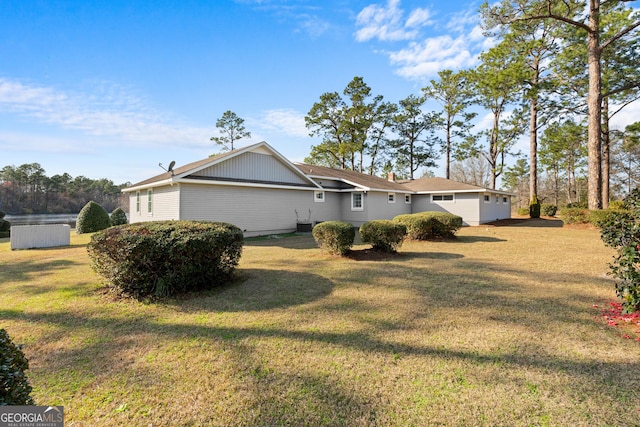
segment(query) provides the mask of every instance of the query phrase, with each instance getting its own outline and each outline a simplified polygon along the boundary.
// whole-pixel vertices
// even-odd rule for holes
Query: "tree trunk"
[[[600,0],[589,0],[590,7],[588,41],[588,59],[589,85],[587,101],[588,113],[588,208],[594,210],[602,208],[602,187],[601,164],[601,106],[602,102],[601,87],[601,50],[599,38],[599,14]]]
[[[532,98],[530,102],[530,166],[529,189],[529,198],[531,201],[535,195],[537,197],[538,192],[537,185],[537,98]]]
[[[446,140],[446,179],[450,179],[451,145],[451,118],[447,117]]]
[[[602,175],[601,179],[602,183],[602,208],[607,209],[610,197],[610,137],[609,128],[609,101],[607,97],[602,100],[602,118],[603,122],[601,132],[602,130]]]

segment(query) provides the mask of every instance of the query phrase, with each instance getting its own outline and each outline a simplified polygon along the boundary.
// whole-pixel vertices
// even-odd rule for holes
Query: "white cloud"
[[[474,65],[477,59],[477,54],[472,53],[469,49],[468,41],[466,37],[462,36],[455,38],[446,35],[427,39],[423,42],[411,42],[407,48],[389,54],[391,64],[399,66],[397,73],[402,76],[413,79],[418,79],[434,75],[439,71],[445,69],[458,69],[468,67]]]
[[[385,41],[411,40],[418,36],[418,29],[431,23],[430,18],[432,13],[427,9],[417,8],[411,12],[406,20],[404,20],[404,11],[398,7],[401,0],[388,0],[387,4],[383,6],[372,4],[361,10],[356,19],[356,26],[360,28],[355,33],[356,40],[362,42],[374,39]]]
[[[275,109],[266,111],[257,119],[249,119],[252,125],[260,129],[265,132],[273,132],[295,137],[308,138],[308,131],[305,125],[305,114],[291,109]]]
[[[463,69],[476,65],[480,52],[495,45],[495,40],[483,36],[476,7],[471,6],[460,12],[450,15],[438,22],[432,20],[432,11],[418,7],[409,13],[408,18],[404,20],[405,12],[401,9],[399,0],[389,0],[384,7],[374,3],[364,8],[357,17],[356,24],[359,28],[355,35],[357,41],[367,41],[375,38],[382,41],[391,41],[410,40],[406,47],[392,51],[383,51],[389,58],[391,65],[397,67],[396,74],[414,80],[423,80],[433,76],[443,69]],[[442,35],[434,34],[419,41],[420,29],[429,24],[433,31],[443,30]]]
[[[211,129],[189,126],[170,116],[153,110],[146,106],[144,101],[118,86],[104,82],[93,86],[92,92],[66,92],[50,87],[25,84],[17,81],[0,78],[0,113],[15,115],[32,119],[41,124],[52,125],[64,130],[79,131],[85,134],[100,137],[108,137],[112,140],[120,140],[124,146],[132,143],[144,145],[166,145],[179,143],[199,146],[208,145]]]

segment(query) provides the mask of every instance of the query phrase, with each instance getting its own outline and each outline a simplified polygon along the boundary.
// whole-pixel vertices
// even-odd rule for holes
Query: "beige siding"
[[[480,223],[484,223],[494,221],[500,219],[510,218],[511,212],[510,197],[507,195],[507,203],[503,203],[503,195],[487,194],[489,197],[489,202],[484,202],[484,195],[480,194]]]
[[[195,175],[202,176],[255,181],[267,181],[272,182],[310,185],[305,179],[286,166],[274,156],[252,152],[248,152],[197,172]]]
[[[168,186],[153,188],[152,203],[152,213],[148,209],[148,190],[140,190],[140,211],[136,213],[136,192],[130,193],[130,209],[129,220],[131,223],[148,221],[165,220],[176,220],[181,219],[179,215],[180,185]]]
[[[368,203],[368,220],[387,219],[392,219],[398,215],[411,213],[411,204],[405,204],[404,194],[399,193],[395,193],[395,203],[388,203],[388,192],[369,192],[367,197]]]
[[[432,202],[430,194],[413,195],[412,212],[414,213],[427,211],[448,212],[462,217],[464,225],[479,225],[480,221],[479,212],[479,193],[456,193],[453,201],[440,201]]]
[[[334,219],[334,215],[336,202],[334,194],[325,193],[326,200],[323,204],[314,202],[314,192],[310,190],[292,190],[268,188],[256,188],[232,186],[215,186],[182,184],[181,189],[181,218],[188,220],[206,220],[227,222],[235,225],[244,230],[247,236],[295,231],[297,222],[296,209],[300,220],[309,218],[311,222],[323,221]]]

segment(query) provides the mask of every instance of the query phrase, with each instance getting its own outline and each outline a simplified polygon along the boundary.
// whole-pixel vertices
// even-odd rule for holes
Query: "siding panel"
[[[231,186],[211,186],[192,184],[182,184],[181,191],[182,219],[220,221],[231,223],[245,231],[245,235],[252,236],[294,231],[297,223],[296,211],[300,220],[310,217],[311,222],[323,221],[334,219],[336,200],[333,194],[325,193],[326,200],[323,204],[314,202],[314,192],[310,190],[293,190],[266,188],[255,188]]]
[[[252,180],[275,182],[297,184],[305,184],[310,185],[307,181],[290,169],[274,156],[252,152],[248,152],[197,172],[195,175],[211,177],[215,177],[231,179]]]

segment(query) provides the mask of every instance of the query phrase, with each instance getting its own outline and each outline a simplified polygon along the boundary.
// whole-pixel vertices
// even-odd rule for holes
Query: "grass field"
[[[20,344],[30,361],[29,377],[37,405],[64,405],[67,426],[331,425],[342,426],[640,426],[640,342],[622,338],[620,331],[599,320],[596,307],[615,299],[613,283],[606,275],[613,252],[603,245],[596,230],[563,228],[558,221],[542,220],[501,227],[470,227],[460,230],[458,241],[406,242],[395,256],[377,256],[358,244],[350,258],[331,256],[317,249],[310,235],[246,242],[235,284],[206,293],[157,303],[113,299],[90,269],[85,247],[89,237],[72,235],[72,247],[11,252],[7,239],[0,241],[0,325]]]

